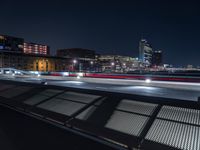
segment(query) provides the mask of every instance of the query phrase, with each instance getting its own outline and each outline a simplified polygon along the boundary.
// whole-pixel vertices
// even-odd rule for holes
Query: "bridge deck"
[[[107,92],[92,90],[86,90],[82,89],[40,85],[34,84],[9,81],[0,81],[0,104],[8,107],[27,115],[52,124],[77,134],[88,137],[90,139],[119,148],[163,149],[177,149],[198,150],[200,147],[198,141],[200,141],[200,108],[198,102],[175,100],[165,98],[151,97],[127,94]]]

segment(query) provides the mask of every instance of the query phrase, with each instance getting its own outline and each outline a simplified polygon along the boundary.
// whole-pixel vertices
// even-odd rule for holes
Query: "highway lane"
[[[21,81],[25,82],[38,83],[45,82],[49,85],[53,85],[60,86],[77,88],[88,89],[92,89],[104,91],[117,92],[122,93],[135,94],[149,96],[161,97],[179,99],[193,101],[197,101],[197,100],[200,95],[200,84],[198,83],[190,83],[178,82],[156,81],[152,81],[149,83],[147,83],[143,80],[135,80],[121,79],[89,78],[84,78],[82,77],[78,79],[75,77],[68,77],[42,76],[38,77],[26,76],[17,76],[13,77],[8,77],[9,80]]]
[[[199,91],[178,89],[170,88],[155,87],[151,86],[137,85],[120,85],[112,84],[96,83],[92,83],[80,81],[55,81],[47,80],[47,84],[49,85],[53,85],[67,87],[79,88],[86,89],[93,89],[102,91],[106,91],[122,93],[135,94],[149,96],[161,97],[178,99],[185,100],[193,101],[197,101],[197,99],[200,94],[200,92]]]
[[[163,81],[156,81],[152,80],[150,83],[146,83],[145,80],[141,80],[125,79],[118,79],[100,78],[89,78],[81,77],[78,79],[75,77],[65,77],[45,76],[41,76],[40,79],[49,80],[54,80],[72,81],[80,81],[90,83],[99,83],[115,85],[120,85],[143,86],[159,87],[164,88],[168,88],[184,90],[188,90],[199,91],[200,93],[200,83],[181,82]]]
[[[169,88],[185,90],[189,90],[198,91],[200,92],[200,83],[189,82],[185,82],[167,81],[157,81],[151,80],[151,82],[147,83],[143,80],[124,79],[119,79],[101,78],[90,78],[80,77],[78,80],[76,77],[58,76],[43,76],[45,75],[39,76],[33,76],[27,75],[19,76],[15,75],[15,76],[10,75],[6,75],[4,76],[0,76],[0,78],[3,78],[9,80],[16,80],[26,82],[31,82],[40,83],[43,81],[48,80],[53,81],[51,80],[60,81],[81,81],[89,83],[102,83],[106,84],[123,85],[134,85],[139,86],[137,85],[148,86],[158,87]]]

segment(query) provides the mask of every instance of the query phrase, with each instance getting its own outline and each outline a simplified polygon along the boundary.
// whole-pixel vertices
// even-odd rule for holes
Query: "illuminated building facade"
[[[152,59],[153,51],[152,46],[146,41],[148,40],[142,39],[141,39],[139,43],[139,60],[146,66],[150,66],[152,63]]]
[[[38,55],[36,54],[43,55],[49,55],[50,54],[50,50],[49,46],[45,45],[43,45],[35,43],[30,43],[24,42],[24,47],[23,52],[26,54],[34,54]]]
[[[0,35],[0,51],[14,52],[17,53],[33,54],[40,55],[49,55],[50,53],[50,48],[49,46],[35,43],[32,43],[24,42],[24,40],[25,39],[16,37],[5,35]]]
[[[13,68],[22,70],[33,71],[40,71],[44,72],[55,71],[66,71],[69,69],[69,65],[68,67],[70,61],[69,59],[51,56],[38,55],[19,53],[14,53],[2,51],[0,51],[0,67],[5,68]]]
[[[107,72],[127,72],[135,68],[138,68],[139,63],[138,58],[129,57],[129,56],[113,55],[100,55],[98,58],[99,63],[101,64],[102,70],[102,71]]]

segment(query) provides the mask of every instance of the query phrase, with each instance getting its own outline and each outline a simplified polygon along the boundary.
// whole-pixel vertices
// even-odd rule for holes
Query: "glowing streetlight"
[[[73,61],[72,67],[73,65],[73,71],[75,71],[75,68],[77,61],[75,58]]]
[[[115,64],[116,63],[112,62],[111,65],[114,66]]]
[[[151,83],[151,79],[146,79],[145,82],[147,83]]]
[[[77,62],[77,60],[73,60],[73,63],[76,64]]]

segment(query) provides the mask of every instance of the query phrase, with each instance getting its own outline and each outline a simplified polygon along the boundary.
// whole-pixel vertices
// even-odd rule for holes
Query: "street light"
[[[76,64],[77,62],[77,60],[73,60],[73,63]]]
[[[93,61],[90,61],[90,68],[89,66],[90,71],[92,71],[94,66],[93,67],[94,63]]]
[[[151,79],[146,79],[145,82],[147,83],[151,83]]]
[[[115,69],[115,63],[113,62],[111,62],[111,71],[114,71]]]
[[[75,66],[77,62],[77,60],[75,58],[73,61],[73,71],[75,71]]]

